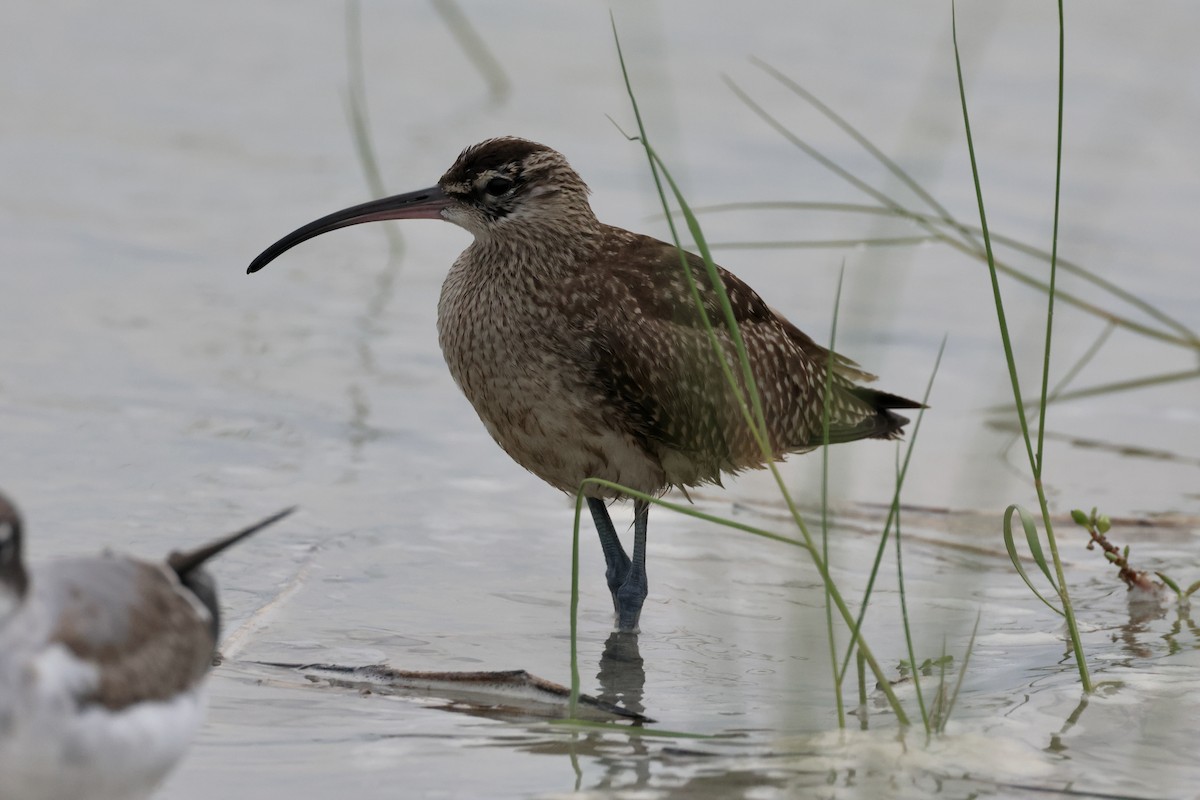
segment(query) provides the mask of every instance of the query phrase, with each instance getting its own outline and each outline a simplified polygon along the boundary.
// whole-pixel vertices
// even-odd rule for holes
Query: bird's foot
[[[648,594],[648,584],[644,571],[637,576],[630,574],[628,580],[613,592],[614,609],[617,621],[617,630],[621,632],[637,632],[640,615],[644,601]]]

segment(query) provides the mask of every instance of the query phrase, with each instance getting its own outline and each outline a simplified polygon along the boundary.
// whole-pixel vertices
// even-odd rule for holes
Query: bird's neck
[[[577,271],[581,265],[593,258],[599,249],[604,228],[587,206],[561,214],[514,220],[485,235],[478,235],[464,254],[464,259],[489,272],[494,271],[511,280],[526,276],[542,280],[557,278]]]

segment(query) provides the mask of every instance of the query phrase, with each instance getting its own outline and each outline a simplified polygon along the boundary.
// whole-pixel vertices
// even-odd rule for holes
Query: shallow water
[[[1022,451],[986,409],[1010,398],[985,271],[946,246],[718,251],[719,258],[819,340],[826,341],[839,265],[847,266],[837,345],[899,394],[921,394],[943,333],[950,339],[906,483],[905,572],[919,658],[962,654],[978,612],[979,632],[948,737],[897,736],[891,715],[872,695],[868,731],[837,734],[818,576],[799,552],[657,511],[651,529],[650,590],[636,662],[601,658],[611,625],[599,551],[585,525],[581,567],[580,654],[583,690],[641,704],[658,729],[710,738],[567,730],[551,724],[444,712],[445,702],[325,688],[253,661],[376,663],[425,670],[522,669],[567,683],[571,505],[515,466],[490,440],[447,375],[433,333],[437,287],[467,235],[449,225],[406,224],[404,258],[390,269],[382,229],[362,227],[313,240],[253,278],[243,268],[262,247],[303,222],[368,197],[345,120],[344,8],[339,4],[263,2],[238,5],[18,1],[0,13],[0,259],[0,483],[28,515],[34,559],[112,547],[152,557],[298,502],[304,513],[227,556],[217,567],[228,612],[227,661],[212,674],[210,722],[161,797],[558,797],[580,789],[595,797],[863,796],[1026,796],[1024,785],[1152,797],[1196,797],[1197,628],[1177,609],[1132,607],[1111,569],[1059,524],[1094,677],[1108,683],[1083,705],[1058,620],[1020,584],[999,543],[999,513],[1012,501],[1035,507]],[[966,222],[975,214],[944,4],[858,5],[705,2],[613,5],[649,129],[695,205],[764,200],[864,200],[754,117],[719,81],[724,72],[823,151],[899,196],[898,184],[838,131],[745,61],[752,53],[779,67],[847,116]],[[390,191],[431,185],[462,146],[495,134],[522,134],[562,149],[593,188],[596,211],[612,223],[665,236],[641,150],[610,127],[605,114],[632,128],[603,4],[475,4],[464,8],[506,69],[513,91],[494,99],[431,4],[366,3],[362,9],[371,124]],[[1151,19],[1124,4],[1096,3],[1070,13],[1061,252],[1190,326],[1200,327],[1191,228],[1200,206],[1194,7],[1165,5]],[[1054,512],[1095,505],[1129,521],[1111,534],[1143,566],[1195,581],[1200,420],[1195,379],[1059,404],[1049,413],[1046,476]],[[1047,246],[1052,221],[1055,17],[1045,3],[960,7],[960,39],[990,222],[998,231]],[[853,598],[864,583],[894,466],[891,447],[871,442],[833,450],[834,573]],[[713,242],[898,235],[912,230],[864,216],[765,212],[705,215]],[[1196,352],[1116,331],[1072,388],[1196,369]],[[756,474],[695,496],[701,509],[787,530],[770,480]],[[1037,385],[1044,298],[1005,282],[1025,386]],[[892,567],[886,565],[865,634],[888,671],[904,656]],[[1104,329],[1096,317],[1059,305],[1054,374],[1062,375]],[[807,509],[817,504],[820,458],[794,458],[783,473]],[[1063,275],[1061,287],[1144,322],[1146,317]]]

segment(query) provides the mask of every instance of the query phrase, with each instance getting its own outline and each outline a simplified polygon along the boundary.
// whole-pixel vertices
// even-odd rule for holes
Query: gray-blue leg
[[[648,592],[648,582],[646,572],[646,551],[649,502],[635,499],[634,545],[627,578],[615,595],[618,620],[618,630],[624,632],[636,631],[642,607]]]
[[[613,597],[614,611],[619,611],[617,592],[628,576],[630,567],[630,559],[623,549],[603,500],[596,498],[588,498],[588,503],[600,540],[606,563],[606,581]]]
[[[649,503],[639,500],[635,501],[634,543],[632,560],[624,551],[603,501],[595,498],[587,498],[600,539],[606,562],[606,580],[612,594],[619,631],[627,632],[636,631],[644,600],[648,592],[648,584],[645,566]]]

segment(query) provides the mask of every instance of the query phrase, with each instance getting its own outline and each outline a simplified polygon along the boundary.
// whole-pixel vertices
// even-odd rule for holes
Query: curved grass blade
[[[1011,524],[1013,511],[1019,512],[1021,523],[1032,551],[1036,548],[1035,560],[1060,597],[1059,589],[1051,576],[1040,547],[1036,525],[1031,515],[1014,503],[1006,509],[1003,521],[1003,536],[1007,552],[1017,572],[1032,592],[1050,608],[1057,613],[1065,616],[1064,612],[1041,594],[1031,581],[1023,566],[1015,545]]]

